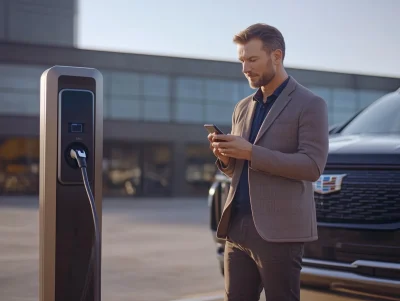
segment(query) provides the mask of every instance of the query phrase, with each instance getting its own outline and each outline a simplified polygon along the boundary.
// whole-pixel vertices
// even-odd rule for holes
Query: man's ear
[[[282,50],[278,49],[274,51],[272,55],[273,59],[273,63],[276,65],[282,62],[282,59],[283,55]]]

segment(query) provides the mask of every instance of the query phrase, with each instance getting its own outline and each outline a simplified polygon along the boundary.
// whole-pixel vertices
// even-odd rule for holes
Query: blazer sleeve
[[[228,164],[226,167],[217,157],[217,159],[215,163],[218,169],[227,176],[227,177],[232,178],[235,167],[236,159],[230,157],[229,160]],[[236,104],[232,115],[232,133],[235,133],[236,121],[236,112],[238,104]]]
[[[272,150],[256,145],[252,145],[252,155],[250,164],[250,168],[257,171],[293,179],[298,180],[310,181],[314,182],[318,179],[324,170],[327,159],[329,147],[328,114],[327,104],[321,97],[314,96],[306,105],[303,109],[300,116],[299,121],[298,137],[299,141],[298,151],[295,153],[283,153],[278,151]]]

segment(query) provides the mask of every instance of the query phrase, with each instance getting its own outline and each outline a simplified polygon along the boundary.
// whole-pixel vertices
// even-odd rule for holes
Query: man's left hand
[[[212,146],[219,149],[220,153],[226,156],[238,159],[244,159],[250,161],[252,152],[252,144],[242,137],[233,135],[215,135],[214,140],[221,140],[218,142],[213,142]]]

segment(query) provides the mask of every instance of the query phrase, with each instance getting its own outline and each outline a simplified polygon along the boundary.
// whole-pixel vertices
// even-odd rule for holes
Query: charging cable
[[[86,154],[84,150],[80,149],[71,149],[70,154],[71,157],[76,160],[78,165],[81,170],[84,185],[90,204],[92,213],[95,235],[95,240],[91,251],[90,262],[87,273],[85,279],[85,283],[82,296],[80,301],[84,301],[88,290],[91,267],[97,266],[97,269],[94,270],[96,274],[94,278],[94,301],[100,301],[100,288],[101,290],[100,282],[101,258],[100,254],[101,246],[101,238],[98,223],[98,219],[94,196],[90,187],[87,170]]]

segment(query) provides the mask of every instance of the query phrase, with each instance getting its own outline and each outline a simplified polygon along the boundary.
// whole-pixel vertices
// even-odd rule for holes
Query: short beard
[[[269,74],[263,74],[261,78],[255,82],[254,83],[252,82],[249,83],[252,88],[260,88],[260,87],[268,85],[274,78],[277,72],[273,71]]]

